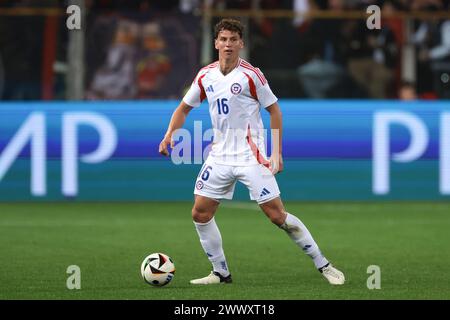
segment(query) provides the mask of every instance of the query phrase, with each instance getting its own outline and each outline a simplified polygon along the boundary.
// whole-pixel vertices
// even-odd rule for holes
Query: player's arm
[[[193,108],[187,104],[182,100],[179,105],[175,110],[172,115],[167,131],[164,137],[159,146],[159,153],[166,156],[169,156],[168,145],[170,144],[171,148],[173,148],[174,144],[172,137],[174,131],[182,127],[185,121],[188,114]]]
[[[279,172],[283,171],[282,146],[282,115],[281,111],[277,102],[276,102],[266,108],[266,109],[270,114],[270,122],[272,142],[272,151],[270,159],[272,166],[272,173],[275,174]]]

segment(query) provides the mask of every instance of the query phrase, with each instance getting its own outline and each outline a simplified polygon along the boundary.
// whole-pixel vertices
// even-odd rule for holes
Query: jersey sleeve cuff
[[[193,108],[199,107],[201,103],[194,103],[183,98],[184,99],[182,99],[184,103]]]
[[[273,99],[275,100],[271,100],[267,102],[267,100],[265,104],[261,104],[262,107],[265,108],[266,108],[272,105],[278,101],[278,98]]]

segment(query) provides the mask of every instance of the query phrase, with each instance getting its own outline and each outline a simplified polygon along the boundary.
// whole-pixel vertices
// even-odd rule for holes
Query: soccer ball
[[[151,285],[156,286],[163,286],[169,283],[173,279],[175,271],[175,266],[171,258],[165,254],[161,253],[152,253],[146,257],[143,261],[141,265],[141,274],[145,282]]]

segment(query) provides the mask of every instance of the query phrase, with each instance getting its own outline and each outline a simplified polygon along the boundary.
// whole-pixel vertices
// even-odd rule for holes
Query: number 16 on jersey
[[[217,99],[216,102],[217,102],[218,114],[228,114],[229,110],[229,106],[225,103],[229,100],[227,98],[223,98],[221,99]]]

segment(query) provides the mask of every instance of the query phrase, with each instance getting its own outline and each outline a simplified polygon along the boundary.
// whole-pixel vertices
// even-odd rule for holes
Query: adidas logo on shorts
[[[262,193],[261,191],[260,197],[262,197],[266,195],[270,194],[270,190],[269,192],[266,188],[263,188]]]

